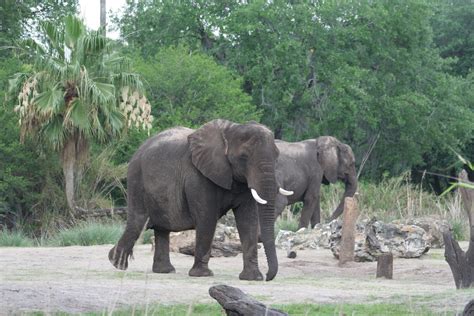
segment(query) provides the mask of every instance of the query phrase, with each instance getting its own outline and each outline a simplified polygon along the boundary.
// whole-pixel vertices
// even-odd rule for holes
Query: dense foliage
[[[474,5],[471,0],[429,1],[424,0],[404,1],[240,1],[230,0],[162,1],[127,1],[123,14],[112,18],[122,37],[113,44],[115,57],[131,59],[130,71],[140,75],[155,119],[150,127],[153,133],[175,125],[195,127],[211,119],[219,117],[240,121],[257,120],[271,127],[277,137],[293,141],[331,134],[352,146],[363,180],[378,181],[410,171],[416,181],[426,180],[438,192],[447,184],[436,177],[423,175],[423,171],[445,174],[454,173],[455,151],[472,161],[474,157],[474,41],[473,37]],[[0,111],[0,210],[23,218],[39,205],[45,188],[55,193],[62,184],[59,159],[47,150],[45,138],[19,143],[21,129],[13,109],[18,100],[11,98]],[[38,61],[13,48],[43,25],[59,26],[64,16],[76,9],[77,1],[18,1],[2,0],[0,6],[0,91],[5,94],[8,79],[15,73],[38,74]],[[124,164],[149,133],[131,129],[125,135],[112,128],[113,132],[102,133],[113,143],[113,163]],[[100,173],[98,167],[88,167],[84,188],[95,182],[117,201],[123,202],[123,189],[115,190],[108,184],[120,182],[124,166],[120,165],[110,181],[93,173]],[[100,133],[90,132],[89,140],[92,157],[103,157]],[[106,59],[92,58],[84,65],[91,74],[103,74]],[[91,126],[79,112],[61,132],[69,126]],[[63,94],[50,88],[48,100],[60,100]],[[48,46],[50,34],[35,37],[39,44]],[[96,91],[106,97],[110,87],[99,84]],[[64,200],[50,207],[64,208]],[[93,199],[98,199],[94,194],[82,194]]]
[[[422,1],[297,2],[273,1],[254,1],[247,3],[232,1],[156,2],[152,0],[128,3],[126,13],[117,22],[128,44],[145,58],[152,56],[162,47],[184,43],[196,50],[201,50],[244,77],[243,89],[253,97],[254,104],[263,111],[262,122],[272,127],[277,137],[294,140],[326,134],[337,136],[352,146],[359,163],[374,144],[373,150],[365,167],[364,175],[376,179],[387,173],[394,175],[410,169],[420,170],[444,168],[454,161],[450,148],[463,152],[471,149],[474,125],[474,103],[472,95],[472,78],[458,78],[471,70],[468,61],[472,61],[472,40],[469,36],[473,4],[469,1],[446,4]],[[462,59],[457,60],[463,70],[456,71],[456,61],[442,57],[457,56],[454,52],[459,45],[464,45]],[[453,39],[451,43],[443,42],[443,38]],[[437,30],[435,43],[432,29]],[[435,45],[441,46],[442,55]]]

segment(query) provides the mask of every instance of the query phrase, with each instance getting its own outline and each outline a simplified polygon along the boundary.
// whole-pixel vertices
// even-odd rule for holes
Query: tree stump
[[[269,308],[262,303],[245,294],[244,292],[237,288],[225,285],[218,285],[210,287],[209,292],[210,296],[217,300],[220,305],[225,309],[227,315],[232,316],[265,316],[263,315],[272,316],[288,316],[288,314],[276,309]]]
[[[350,261],[354,261],[355,235],[355,229],[356,223],[359,213],[356,200],[352,197],[346,197],[344,201],[343,221],[341,235],[341,241],[339,257],[339,267]]]
[[[377,262],[377,267],[376,278],[384,277],[388,279],[392,279],[393,277],[393,254],[391,253],[386,253],[388,254],[383,254],[378,257]]]
[[[467,252],[464,252],[460,247],[457,241],[455,241],[450,231],[444,232],[443,237],[445,245],[445,258],[450,267],[457,288],[468,288],[474,286],[474,190],[460,187],[459,190],[460,191],[464,207],[468,215],[470,228],[470,233],[469,246]],[[459,175],[459,180],[464,183],[474,184],[468,180],[467,172],[464,169]]]

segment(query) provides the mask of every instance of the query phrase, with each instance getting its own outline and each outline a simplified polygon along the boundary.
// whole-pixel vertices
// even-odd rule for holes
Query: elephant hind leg
[[[124,270],[128,269],[128,258],[132,256],[133,252],[133,248],[135,243],[139,237],[149,217],[144,205],[142,197],[143,193],[141,186],[137,186],[130,189],[129,190],[127,222],[124,232],[116,245],[109,251],[109,260],[117,269]]]
[[[170,231],[163,231],[155,230],[154,234],[155,236],[155,247],[153,267],[152,270],[156,273],[174,273],[175,269],[170,261],[169,252],[169,237]]]
[[[117,245],[112,248],[109,253],[109,260],[115,268],[122,270],[126,270],[128,267],[128,260],[133,254],[133,248],[136,241],[139,237],[148,219],[148,215],[142,214],[132,216],[129,213],[129,218],[124,232],[117,244]]]

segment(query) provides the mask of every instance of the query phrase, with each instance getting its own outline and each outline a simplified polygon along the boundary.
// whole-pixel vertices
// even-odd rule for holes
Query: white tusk
[[[258,194],[256,190],[252,188],[251,191],[253,197],[258,203],[263,204],[267,204],[267,201],[261,198]]]
[[[292,191],[288,191],[282,188],[279,188],[279,193],[285,196],[290,196],[294,194],[294,192]]]

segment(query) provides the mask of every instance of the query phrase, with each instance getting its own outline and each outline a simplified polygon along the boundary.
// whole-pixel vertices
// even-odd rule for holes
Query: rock
[[[450,226],[448,222],[439,218],[435,217],[423,217],[421,218],[413,218],[405,220],[400,220],[394,221],[391,223],[398,224],[415,225],[422,228],[429,234],[430,238],[431,248],[443,248],[444,246],[443,233],[450,230]]]
[[[410,258],[418,258],[429,250],[431,246],[430,241],[431,236],[421,227],[414,225],[394,224],[392,223],[386,224],[380,221],[371,221],[366,228],[368,249],[371,255],[377,256],[383,253],[387,253],[392,252],[395,257]]]
[[[354,256],[354,260],[358,262],[371,261],[377,261],[376,257],[372,255],[368,250],[367,252],[366,239],[367,239],[366,230],[367,220],[366,220],[356,223],[355,241]],[[332,233],[329,238],[329,247],[333,253],[336,258],[339,259],[339,255],[342,227],[342,219],[331,221]]]
[[[317,224],[314,229],[307,229],[303,228],[295,232],[284,230],[280,230],[276,238],[276,247],[289,251],[290,249],[294,250],[303,249],[314,249],[325,248],[329,249],[329,238],[331,234],[331,228],[330,224]]]
[[[419,257],[428,251],[431,246],[432,235],[424,229],[419,226],[399,223],[384,223],[374,219],[370,221],[366,220],[360,221],[356,224],[355,247],[355,261],[376,261],[379,255],[392,252],[394,257],[413,258]],[[341,238],[342,220],[338,219],[326,224],[317,224],[314,229],[301,229],[296,232],[280,230],[276,238],[276,246],[287,251],[289,253],[296,250],[326,248],[331,249],[337,259],[339,256],[339,247]]]
[[[357,228],[355,252],[355,261],[376,261],[376,258],[382,254],[391,253],[396,257],[409,258],[418,258],[429,250],[431,246],[430,241],[431,236],[422,228],[414,225],[410,225],[386,223],[373,219],[364,225],[364,222],[358,223]],[[337,259],[339,254],[340,230],[338,226],[330,237],[331,250]]]

